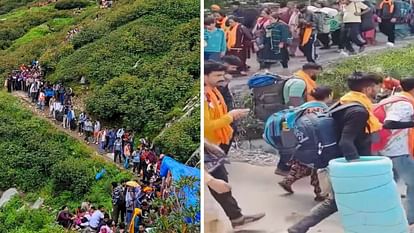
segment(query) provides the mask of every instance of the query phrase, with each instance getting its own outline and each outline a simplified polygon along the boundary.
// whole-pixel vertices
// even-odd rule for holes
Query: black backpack
[[[296,120],[294,131],[298,144],[294,153],[293,158],[311,167],[318,168],[323,168],[327,166],[330,160],[340,156],[341,152],[337,145],[338,139],[338,129],[337,124],[332,115],[335,113],[339,112],[351,107],[358,106],[362,106],[358,103],[351,103],[342,105],[337,103],[330,107],[326,112],[317,112],[305,114]]]
[[[257,74],[250,78],[248,82],[249,87],[252,91],[253,103],[253,110],[255,117],[263,121],[266,121],[268,117],[274,113],[288,108],[285,103],[283,92],[286,81],[292,78],[296,78],[297,77],[283,78],[277,75],[273,74],[265,73],[267,74]]]

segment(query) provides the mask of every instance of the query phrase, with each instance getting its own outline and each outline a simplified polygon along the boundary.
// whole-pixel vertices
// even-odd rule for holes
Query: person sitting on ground
[[[69,211],[68,207],[67,206],[63,206],[57,217],[57,222],[65,228],[69,229],[72,227],[73,223],[73,222],[75,218]]]
[[[120,223],[118,229],[117,229],[116,233],[125,233],[125,223],[121,222],[123,223]]]
[[[90,224],[91,214],[89,210],[85,211],[85,210],[81,208],[81,210],[83,213],[83,215],[81,219],[80,218],[80,222],[79,226],[81,229],[85,229],[85,228],[89,227]]]
[[[103,221],[104,217],[104,208],[103,206],[99,206],[98,209],[94,209],[96,208],[92,206],[91,208],[93,211],[92,215],[90,219],[90,228],[94,230],[94,231],[98,231],[99,229],[99,225],[102,219]]]
[[[143,224],[139,225],[138,233],[147,233],[147,231],[145,227],[145,225],[141,225]]]
[[[100,223],[99,230],[100,233],[112,233],[111,225],[112,226],[113,225],[113,221],[110,217],[108,213],[104,213],[104,217]]]

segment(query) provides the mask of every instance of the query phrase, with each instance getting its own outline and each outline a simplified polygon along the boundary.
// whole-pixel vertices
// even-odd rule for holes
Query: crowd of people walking
[[[338,52],[345,56],[363,52],[367,45],[376,45],[376,29],[387,36],[387,45],[390,47],[394,46],[397,35],[406,36],[410,34],[414,28],[413,8],[411,4],[402,0],[383,0],[377,5],[368,0],[364,1],[341,0],[331,3],[323,0],[319,0],[310,5],[292,2],[274,4],[258,9],[244,9],[238,1],[231,2],[232,10],[225,10],[216,4],[212,6],[204,21],[204,60],[211,60],[220,61],[220,58],[226,55],[235,55],[240,59],[242,64],[238,69],[238,74],[245,75],[250,68],[246,62],[255,52],[260,69],[268,69],[274,64],[279,63],[287,70],[290,58],[303,54],[308,62],[316,62],[319,56],[316,46],[319,45],[321,50],[330,49],[335,45]]]
[[[142,181],[149,182],[160,167],[160,155],[157,156],[156,152],[147,138],[143,138],[139,139],[139,145],[135,146],[136,139],[132,131],[122,128],[107,128],[103,126],[98,119],[94,120],[83,111],[75,110],[73,99],[75,94],[72,88],[65,86],[61,83],[53,84],[43,80],[43,74],[39,62],[34,60],[31,65],[21,65],[19,69],[12,72],[5,82],[5,86],[9,92],[17,91],[21,91],[25,92],[32,103],[36,105],[39,110],[59,124],[62,128],[78,132],[78,137],[83,137],[86,144],[97,144],[99,154],[111,154],[115,163],[121,163],[125,169],[130,169],[138,176],[142,177]]]

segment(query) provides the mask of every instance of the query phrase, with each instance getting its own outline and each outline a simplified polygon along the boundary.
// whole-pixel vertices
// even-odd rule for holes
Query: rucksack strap
[[[401,101],[405,101],[410,103],[411,105],[411,101],[406,97],[397,95],[398,96],[392,96],[388,98],[387,98],[380,102],[375,106],[376,108],[382,106],[393,103]]]
[[[360,103],[356,102],[354,102],[346,104],[342,104],[339,102],[336,103],[330,107],[327,111],[328,113],[333,114],[337,112],[341,111],[350,107],[359,106],[363,107]]]

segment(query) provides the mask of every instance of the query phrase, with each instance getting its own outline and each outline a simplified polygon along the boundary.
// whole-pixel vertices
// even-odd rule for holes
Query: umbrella
[[[129,181],[125,184],[128,186],[133,187],[137,187],[140,185],[135,181]]]

